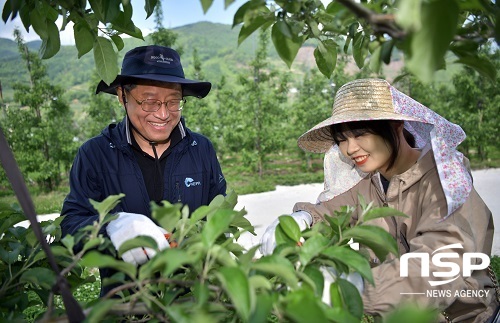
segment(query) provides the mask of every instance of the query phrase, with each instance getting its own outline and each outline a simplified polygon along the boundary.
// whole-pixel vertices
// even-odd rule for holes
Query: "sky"
[[[244,4],[248,0],[237,0],[224,10],[224,0],[214,0],[212,5],[205,15],[202,9],[200,0],[162,0],[162,5],[164,20],[162,25],[166,28],[174,28],[202,21],[206,21],[225,24],[232,25],[234,15],[240,6]],[[145,20],[144,0],[132,0],[133,12],[133,20],[137,27],[140,28],[144,36],[154,29],[155,25],[154,20],[154,14]],[[40,39],[32,29],[27,33],[19,17],[12,21],[9,19],[6,24],[2,19],[0,22],[0,38],[13,39],[13,31],[15,27],[19,27],[23,33],[23,37],[26,42]],[[72,26],[68,26],[65,31],[60,32],[61,42],[62,45],[69,45],[74,44]],[[7,0],[0,0],[0,11],[2,10]],[[60,28],[60,20],[57,23]]]

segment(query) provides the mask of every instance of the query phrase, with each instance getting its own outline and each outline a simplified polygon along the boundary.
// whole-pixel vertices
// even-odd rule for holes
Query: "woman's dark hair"
[[[340,141],[346,140],[345,132],[349,132],[356,136],[360,136],[367,133],[373,134],[382,137],[391,151],[391,155],[389,161],[388,169],[392,168],[396,160],[400,144],[399,137],[396,130],[396,125],[404,123],[403,121],[383,120],[377,120],[373,121],[356,121],[331,125],[330,130],[334,142],[338,145]],[[415,147],[415,138],[405,128],[403,131],[406,140],[411,147]]]

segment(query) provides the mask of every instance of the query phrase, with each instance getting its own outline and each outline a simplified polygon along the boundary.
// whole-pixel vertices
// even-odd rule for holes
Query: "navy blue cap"
[[[120,85],[134,84],[142,80],[148,80],[173,83],[180,83],[182,87],[183,96],[194,96],[200,98],[205,97],[209,92],[211,88],[211,83],[187,79],[185,78],[179,55],[176,51],[170,48],[156,45],[136,47],[125,54],[122,64],[121,74],[117,75],[116,79],[109,85],[101,80],[96,89],[96,94],[100,92],[104,92],[116,95],[116,87]]]

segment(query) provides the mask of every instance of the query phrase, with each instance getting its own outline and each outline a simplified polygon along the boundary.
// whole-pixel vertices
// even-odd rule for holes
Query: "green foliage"
[[[161,225],[173,231],[171,239],[177,241],[179,247],[166,249],[138,268],[110,255],[118,255],[109,240],[99,234],[105,224],[117,217],[108,213],[120,202],[122,195],[112,196],[101,202],[92,202],[99,215],[99,220],[72,236],[67,236],[61,240],[59,224],[62,218],[41,223],[44,233],[49,239],[52,251],[72,286],[73,294],[86,310],[87,320],[148,320],[190,322],[201,320],[205,322],[238,321],[249,322],[276,321],[307,322],[380,322],[380,318],[364,317],[362,300],[356,287],[338,275],[354,272],[360,273],[367,283],[374,283],[367,257],[349,247],[350,238],[372,249],[380,256],[397,252],[395,241],[386,231],[374,232],[378,228],[366,223],[372,219],[387,216],[405,216],[390,208],[373,208],[366,204],[359,220],[351,227],[350,220],[353,209],[346,207],[312,227],[301,232],[296,222],[288,216],[281,216],[277,232],[277,246],[272,254],[256,258],[257,245],[247,251],[237,242],[242,232],[253,232],[253,227],[245,218],[246,211],[233,210],[237,203],[237,195],[231,192],[225,197],[217,196],[209,206],[202,206],[189,216],[188,208],[166,203],[152,205],[152,217]],[[61,298],[50,291],[56,279],[31,229],[12,226],[25,218],[20,212],[5,205],[0,205],[0,218],[3,225],[0,229],[0,318],[32,321],[36,319],[65,319]],[[405,305],[388,314],[384,322],[397,322],[411,318],[411,323],[435,321],[437,311],[424,310]],[[95,268],[101,266],[114,268],[122,272],[101,283],[122,283],[106,296],[97,300],[98,281],[94,276]],[[335,271],[337,278],[328,286],[331,304],[323,303],[324,270]],[[129,241],[129,248],[140,246],[157,247],[154,242],[139,237]],[[496,257],[492,257],[492,267],[498,272]],[[84,248],[75,255],[74,248],[78,244]]]
[[[424,82],[430,81],[437,70],[445,67],[444,58],[450,51],[459,58],[455,62],[467,65],[494,79],[497,71],[488,68],[492,63],[478,57],[477,49],[490,39],[500,40],[496,25],[499,9],[496,1],[482,1],[468,0],[459,2],[451,0],[425,1],[421,0],[396,2],[392,5],[380,0],[358,3],[350,0],[332,1],[325,7],[321,0],[295,0],[291,1],[276,1],[269,5],[266,1],[248,1],[239,8],[233,17],[233,27],[241,26],[237,42],[239,46],[257,30],[272,30],[273,44],[282,60],[290,67],[295,60],[299,49],[307,40],[317,40],[316,63],[320,71],[329,79],[335,67],[335,57],[341,48],[346,53],[350,51],[358,67],[365,67],[367,58],[371,60],[369,67],[377,73],[382,62],[388,64],[394,56],[394,47],[404,51],[409,70]],[[32,27],[42,40],[39,52],[42,58],[52,57],[60,51],[59,31],[55,23],[59,15],[63,17],[63,30],[70,21],[74,23],[75,43],[80,57],[93,50],[96,64],[100,77],[109,84],[118,73],[116,60],[117,52],[123,49],[122,35],[126,34],[142,40],[142,33],[131,19],[133,10],[131,2],[105,2],[89,0],[76,3],[69,1],[29,0],[19,4],[10,0],[5,3],[2,14],[2,20],[13,19],[19,15],[26,30]],[[172,35],[159,24],[153,40],[169,41]],[[158,0],[146,0],[144,9],[148,18],[158,6]],[[212,6],[213,0],[199,0],[205,13]],[[225,0],[226,7],[235,1]],[[157,22],[161,14],[157,12]]]
[[[51,191],[62,182],[61,173],[68,169],[76,150],[76,145],[72,142],[75,132],[70,121],[72,117],[69,105],[61,98],[63,90],[52,85],[47,77],[45,66],[38,57],[28,50],[18,30],[16,30],[16,39],[20,54],[29,73],[29,84],[19,83],[14,85],[14,99],[20,103],[21,108],[17,107],[7,108],[1,121],[7,139],[20,165],[22,173],[29,179],[37,183],[45,190]]]
[[[500,91],[497,85],[500,80],[500,76],[496,75],[496,82],[492,83],[470,68],[466,67],[462,72],[454,74],[448,85],[426,85],[413,78],[408,78],[400,84],[402,89],[408,88],[409,95],[451,121],[461,126],[467,135],[466,140],[458,147],[470,160],[487,161],[494,152],[499,134],[498,119],[498,113],[500,109]],[[500,66],[500,53],[497,48],[486,46],[480,51],[479,55],[494,63],[493,69],[498,70]]]
[[[488,60],[478,59],[478,48],[493,37],[499,39],[495,26],[497,14],[489,14],[500,10],[495,2],[463,1],[459,4],[452,0],[426,1],[404,1],[389,5],[384,1],[374,1],[358,3],[353,1],[332,1],[326,7],[319,0],[297,1],[276,1],[274,6],[270,6],[265,2],[247,2],[236,12],[233,26],[241,24],[239,44],[257,29],[264,29],[271,27],[274,46],[284,62],[290,67],[295,59],[298,49],[310,38],[318,41],[315,53],[317,68],[329,79],[335,67],[335,58],[339,49],[343,47],[345,54],[350,50],[355,62],[360,69],[364,67],[367,59],[371,59],[369,66],[376,74],[382,62],[388,64],[391,60],[395,46],[405,53],[407,69],[424,82],[432,81],[435,71],[445,68],[446,64],[444,60],[447,53],[452,52],[458,57],[456,61],[481,71],[493,81],[497,70],[487,68],[492,65]]]
[[[231,94],[223,89],[219,92],[219,96],[224,100],[224,110],[219,113],[220,118],[218,123],[222,125],[231,125],[231,127],[222,127],[219,136],[223,138],[225,148],[231,151],[239,152],[244,164],[250,167],[251,171],[256,172],[261,179],[264,174],[264,170],[268,167],[268,157],[270,153],[282,150],[287,139],[285,128],[287,124],[286,108],[289,79],[288,73],[281,75],[268,64],[268,58],[267,47],[269,40],[268,34],[264,32],[259,35],[259,44],[249,70],[240,74],[239,81],[240,87],[235,94]]]
[[[37,240],[31,227],[25,228],[21,226],[14,226],[27,218],[20,211],[6,204],[0,204],[0,220],[2,224],[0,230],[0,317],[4,319],[15,320],[21,320],[40,312],[41,307],[46,309],[55,296],[52,290],[56,277],[49,265],[46,256]],[[45,221],[40,223],[43,234],[51,243],[51,248],[55,254],[57,264],[63,268],[68,266],[72,261],[69,252],[60,244],[61,232],[59,225],[62,218],[52,221]],[[74,290],[78,287],[90,282],[94,281],[93,276],[84,275],[82,266],[73,266],[67,270],[68,279]]]

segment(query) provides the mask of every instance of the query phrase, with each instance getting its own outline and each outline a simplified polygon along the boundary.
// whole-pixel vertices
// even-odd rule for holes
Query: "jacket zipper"
[[[406,253],[410,252],[410,247],[405,235],[400,229],[399,231],[399,239],[406,251]],[[395,232],[398,232],[398,227],[397,222],[394,216],[391,217],[391,218],[395,227]],[[385,200],[383,206],[388,208],[388,204]]]
[[[180,186],[178,181],[176,181],[175,187],[176,185],[177,198],[178,196],[177,202],[181,202],[180,190]]]

